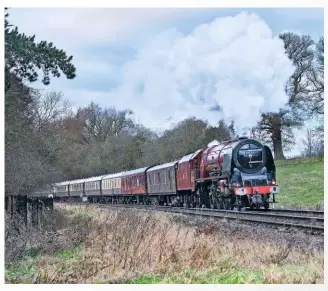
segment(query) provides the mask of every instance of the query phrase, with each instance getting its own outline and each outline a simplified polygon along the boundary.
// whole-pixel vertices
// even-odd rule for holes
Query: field
[[[70,206],[56,205],[54,212],[43,224],[42,231],[32,229],[28,235],[24,232],[14,235],[17,225],[6,224],[6,256],[5,279],[7,283],[139,283],[282,283],[323,283],[324,269],[323,236],[319,237],[297,233],[293,235],[276,230],[242,226],[236,222],[220,222],[179,216],[167,213],[145,212],[134,210],[105,210],[89,206]]]
[[[314,207],[323,208],[324,192],[324,163],[323,159],[313,158],[308,159],[297,159],[281,161],[276,162],[277,166],[277,179],[278,183],[281,188],[281,192],[277,198],[280,205],[295,207],[303,207],[316,208]]]

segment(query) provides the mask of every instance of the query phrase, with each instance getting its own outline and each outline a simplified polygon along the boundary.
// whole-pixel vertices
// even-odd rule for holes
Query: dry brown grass
[[[130,278],[136,278],[143,274],[166,276],[182,274],[188,270],[195,270],[193,277],[207,270],[216,270],[217,274],[237,270],[261,273],[260,283],[314,283],[323,282],[323,252],[301,252],[290,245],[265,242],[247,238],[241,239],[234,236],[223,235],[216,225],[208,225],[204,227],[189,227],[173,222],[172,214],[152,212],[144,212],[129,210],[104,210],[91,207],[61,206],[57,215],[65,215],[68,223],[55,226],[56,239],[51,242],[58,247],[49,246],[43,246],[42,256],[30,259],[33,271],[29,270],[31,276],[23,277],[13,276],[14,270],[19,271],[18,262],[11,265],[7,263],[7,271],[6,281],[13,283],[82,283],[105,282],[122,282]],[[57,250],[70,250],[63,253]]]

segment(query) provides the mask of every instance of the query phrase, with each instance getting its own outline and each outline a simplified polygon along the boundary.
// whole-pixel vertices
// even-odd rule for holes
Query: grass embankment
[[[276,196],[278,203],[281,205],[300,207],[323,207],[324,193],[324,160],[317,158],[308,158],[306,159],[295,159],[276,162],[277,170],[277,181],[281,189],[281,193]]]
[[[27,236],[13,236],[14,232],[10,232],[10,224],[6,224],[6,264],[5,279],[7,283],[323,283],[324,251],[300,250],[281,241],[269,241],[259,237],[246,236],[236,232],[227,235],[220,231],[220,225],[208,223],[191,227],[176,221],[173,214],[152,212],[153,213],[129,210],[118,210],[108,211],[91,207],[56,206],[54,213],[43,227],[44,231],[32,233]]]

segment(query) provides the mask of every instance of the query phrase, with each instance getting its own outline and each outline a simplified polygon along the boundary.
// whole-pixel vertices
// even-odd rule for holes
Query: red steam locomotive
[[[280,190],[276,183],[276,171],[273,156],[269,147],[254,139],[240,138],[220,143],[214,141],[205,149],[200,149],[193,153],[188,154],[178,160],[169,163],[137,169],[126,172],[118,173],[89,178],[63,182],[54,185],[54,199],[80,199],[94,202],[113,203],[131,203],[195,207],[203,207],[225,209],[230,209],[246,207],[269,209],[269,202],[275,202],[275,196]]]

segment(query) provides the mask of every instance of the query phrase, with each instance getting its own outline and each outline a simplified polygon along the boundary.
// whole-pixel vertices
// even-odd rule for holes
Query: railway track
[[[260,211],[258,212],[269,213],[276,213],[278,214],[283,213],[287,215],[298,215],[311,216],[324,217],[324,211],[314,210],[309,210],[285,209],[276,209],[272,208],[266,211],[258,210],[254,210],[255,212]]]
[[[289,209],[283,210],[271,210],[263,212],[259,211],[241,211],[200,208],[184,208],[165,206],[142,205],[132,204],[92,204],[72,203],[75,205],[91,205],[102,208],[130,209],[151,210],[161,211],[195,216],[239,221],[244,222],[262,224],[266,224],[279,227],[284,227],[307,230],[318,233],[324,233],[324,219],[322,211],[302,211]],[[63,203],[66,204],[73,204],[71,203]]]

